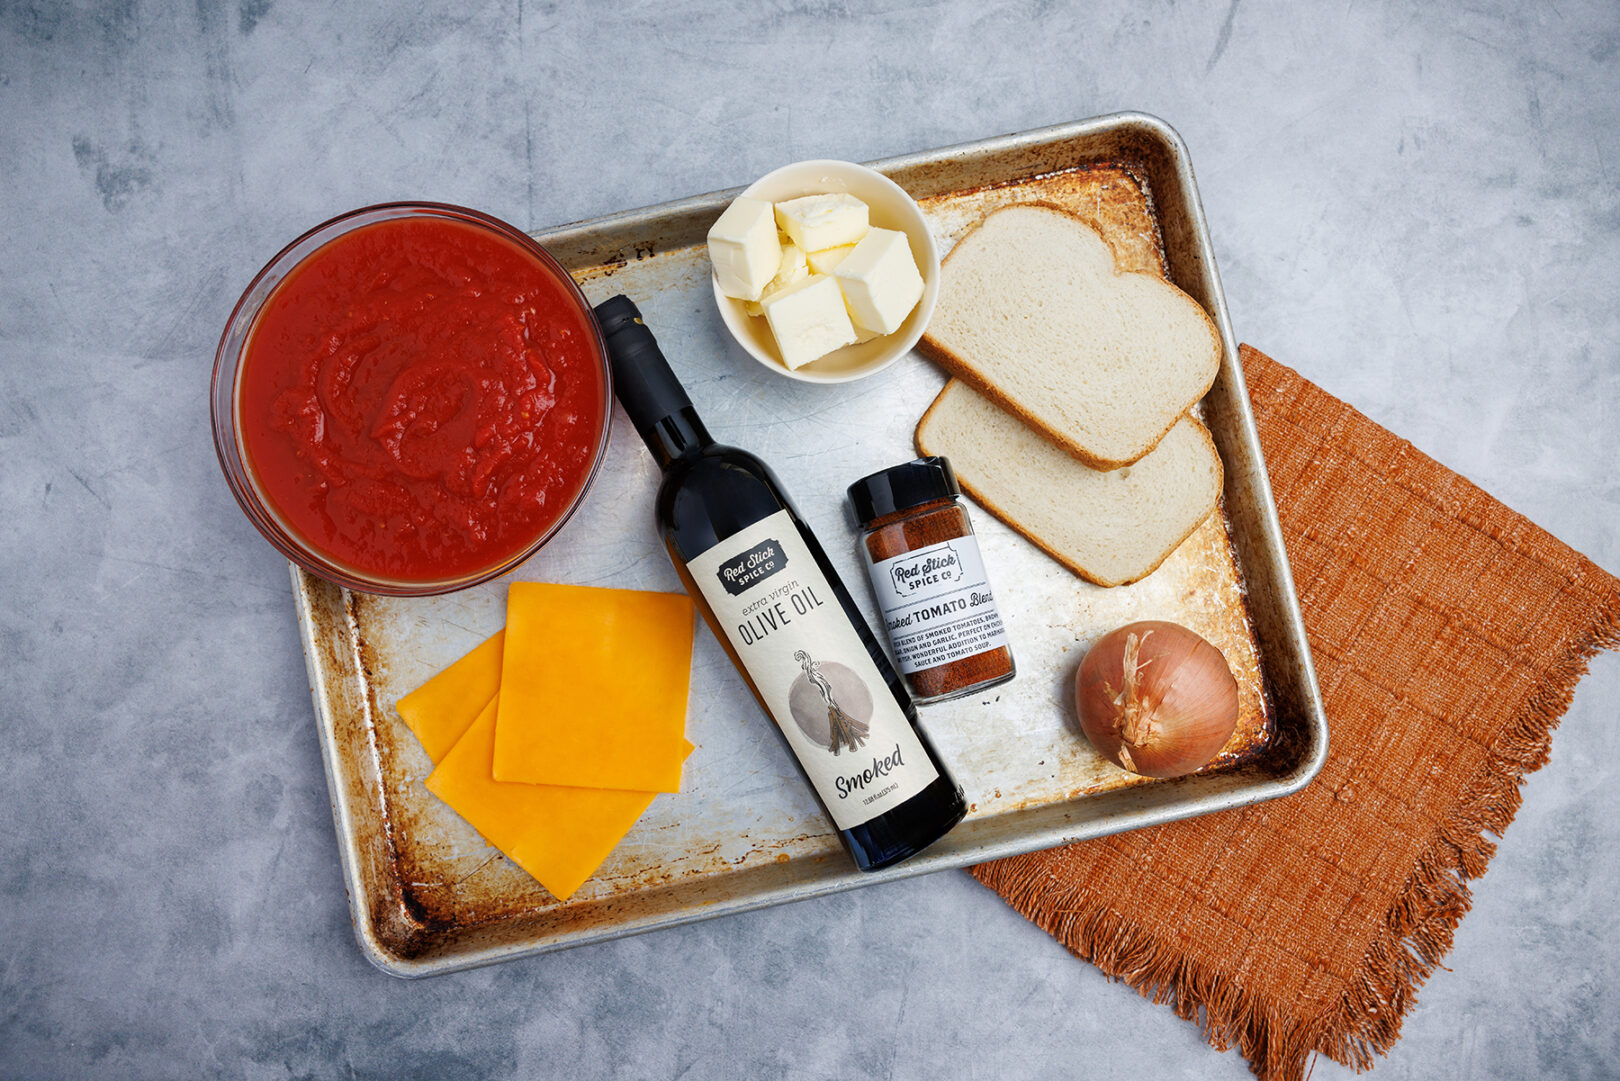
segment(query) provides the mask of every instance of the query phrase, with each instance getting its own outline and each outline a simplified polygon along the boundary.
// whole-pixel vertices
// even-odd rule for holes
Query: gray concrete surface
[[[66,4],[0,2],[0,964],[0,1075],[9,1078],[575,1077],[1242,1078],[1244,1062],[1208,1049],[1195,1029],[1075,960],[959,872],[414,984],[372,970],[353,944],[284,565],[237,510],[213,460],[204,392],[219,331],[244,283],[285,241],[326,216],[370,202],[415,196],[468,204],[533,228],[745,182],[781,162],[816,156],[869,159],[1131,107],[1165,116],[1191,145],[1237,332],[1351,402],[1610,568],[1620,567],[1620,8],[1608,2],[1430,4],[944,3],[425,3],[343,6],[275,0]],[[1380,1077],[1620,1077],[1620,957],[1611,914],[1620,883],[1620,658],[1606,656],[1586,679],[1441,971],[1427,985]],[[1348,1074],[1323,1060],[1317,1079]]]

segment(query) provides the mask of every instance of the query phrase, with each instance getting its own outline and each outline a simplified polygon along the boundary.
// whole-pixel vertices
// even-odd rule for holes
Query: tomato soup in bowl
[[[436,203],[370,206],[324,223],[285,248],[252,282],[229,321],[216,356],[212,402],[215,443],[225,474],[243,510],[271,543],[306,570],[350,589],[394,595],[428,595],[463,588],[511,570],[551,538],[579,504],[605,453],[613,400],[606,351],[589,305],[561,264],[522,231],[475,211]]]

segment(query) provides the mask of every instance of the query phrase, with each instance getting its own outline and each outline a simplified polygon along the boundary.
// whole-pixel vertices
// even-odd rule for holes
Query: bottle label
[[[990,590],[976,539],[969,534],[869,565],[871,584],[900,670],[908,675],[1007,646],[1007,636]]]
[[[839,830],[850,829],[888,812],[922,791],[939,775],[788,513],[785,509],[721,541],[689,562],[688,570],[747,673],[760,700],[783,733]]]

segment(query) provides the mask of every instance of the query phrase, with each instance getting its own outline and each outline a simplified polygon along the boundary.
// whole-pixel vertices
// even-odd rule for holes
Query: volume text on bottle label
[[[845,831],[886,813],[922,791],[939,775],[786,510],[782,510],[713,546],[687,563],[689,572],[754,685],[766,709],[778,725],[839,829]]]
[[[869,565],[870,580],[901,671],[909,675],[1009,645],[1008,639],[994,601],[975,538],[969,534]]]

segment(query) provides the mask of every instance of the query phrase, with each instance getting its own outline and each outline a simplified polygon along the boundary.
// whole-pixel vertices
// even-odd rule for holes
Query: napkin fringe
[[[1305,1023],[1289,1020],[1230,975],[1208,970],[1111,908],[1088,912],[1041,904],[1042,896],[1060,884],[1045,866],[1016,857],[972,868],[973,875],[1078,956],[1096,965],[1110,980],[1124,982],[1155,1003],[1171,1005],[1178,1017],[1198,1023],[1210,1044],[1221,1052],[1236,1046],[1262,1081],[1300,1081],[1313,1051],[1362,1072],[1398,1040],[1403,1018],[1419,990],[1452,947],[1455,928],[1471,906],[1470,880],[1483,874],[1497,846],[1486,834],[1501,835],[1520,807],[1523,780],[1548,761],[1552,735],[1593,655],[1620,648],[1620,591],[1604,597],[1593,624],[1572,642],[1491,753],[1452,814],[1440,826],[1367,951],[1360,973],[1335,1006]]]

